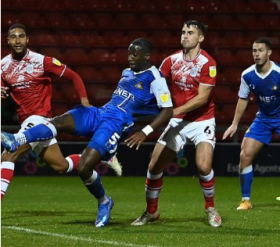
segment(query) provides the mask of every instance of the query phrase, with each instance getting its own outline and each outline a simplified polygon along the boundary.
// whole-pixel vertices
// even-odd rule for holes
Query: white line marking
[[[10,229],[13,230],[20,231],[33,234],[43,235],[55,237],[72,240],[89,242],[90,243],[94,243],[109,244],[117,246],[122,246],[141,247],[161,247],[163,246],[145,245],[140,245],[127,243],[115,241],[96,240],[94,239],[77,237],[72,235],[67,235],[61,234],[35,230],[26,228],[10,226],[2,226],[2,228]]]

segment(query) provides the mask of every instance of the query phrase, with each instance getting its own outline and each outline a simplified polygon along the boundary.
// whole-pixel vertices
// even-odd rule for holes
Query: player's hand
[[[222,140],[226,139],[229,135],[231,137],[234,135],[237,130],[237,125],[233,124],[225,131],[225,132],[223,136]]]
[[[130,137],[125,140],[124,142],[128,144],[126,145],[131,148],[135,145],[137,145],[136,148],[137,151],[140,147],[140,146],[144,140],[145,140],[147,136],[141,131],[140,131],[138,132],[137,132]]]
[[[92,106],[89,102],[87,97],[82,97],[81,100],[81,104],[84,106]]]
[[[5,87],[1,86],[1,99],[5,99],[9,96],[8,91],[8,87]]]

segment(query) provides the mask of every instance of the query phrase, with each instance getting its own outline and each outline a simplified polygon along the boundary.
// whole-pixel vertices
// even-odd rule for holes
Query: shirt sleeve
[[[160,70],[165,78],[170,78],[171,76],[171,65],[172,67],[171,57],[166,57],[168,58],[165,58],[160,66],[159,70]]]
[[[243,99],[247,99],[249,97],[250,93],[250,89],[248,85],[244,79],[242,75],[241,80],[241,82],[238,94],[239,97]]]
[[[85,97],[87,97],[87,95],[85,87],[83,82],[81,78],[77,73],[72,70],[55,58],[45,56],[44,61],[44,69],[46,73],[50,73],[68,80],[71,80],[80,98]]]
[[[66,69],[66,65],[63,64],[58,60],[56,58],[45,56],[44,59],[44,69],[45,73],[50,73],[60,77],[62,76]]]
[[[205,64],[202,68],[201,70],[201,74],[199,80],[198,80],[200,84],[203,84],[211,86],[215,86],[216,82],[216,78],[217,74],[216,64],[215,61],[211,61],[211,60]]]
[[[172,107],[173,105],[171,99],[170,92],[167,85],[166,81],[164,77],[158,77],[160,78],[156,78],[151,84],[151,91],[155,96],[157,101],[158,107],[162,108],[167,107]]]
[[[65,72],[63,73],[62,78],[69,79],[67,80],[72,80],[72,82],[80,98],[85,97],[87,97],[87,93],[83,82],[80,76],[75,72],[69,68],[66,68]]]

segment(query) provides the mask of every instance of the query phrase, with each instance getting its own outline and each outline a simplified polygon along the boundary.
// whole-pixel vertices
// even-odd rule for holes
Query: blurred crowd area
[[[121,0],[16,0],[12,1],[2,1],[1,20],[1,58],[10,53],[6,40],[6,34],[10,25],[20,22],[30,29],[30,49],[46,55],[55,57],[77,72],[82,78],[86,86],[91,104],[100,106],[108,101],[119,80],[122,70],[128,66],[127,59],[127,48],[131,41],[140,37],[149,38],[153,43],[155,48],[152,57],[152,62],[158,67],[164,58],[182,48],[180,42],[181,29],[184,22],[190,19],[196,19],[208,25],[209,29],[202,46],[217,62],[218,67],[217,84],[215,91],[217,134],[217,141],[221,140],[222,132],[232,121],[237,100],[237,95],[242,71],[253,64],[251,48],[253,41],[261,37],[268,38],[273,46],[273,53],[270,60],[280,62],[280,11],[276,1],[254,0],[238,0],[234,1],[212,0],[191,0],[187,1],[179,0],[175,1],[167,0],[143,0],[139,1]],[[79,99],[70,81],[60,80],[56,78],[53,84],[53,115],[60,115],[79,103]],[[235,139],[236,142],[242,139],[245,130],[252,121],[258,108],[253,95],[247,110],[241,122],[242,129]],[[13,102],[10,100],[2,105],[2,125],[12,125],[17,124]],[[69,136],[61,136],[61,139],[76,139]],[[154,141],[157,137],[158,132],[149,138]]]

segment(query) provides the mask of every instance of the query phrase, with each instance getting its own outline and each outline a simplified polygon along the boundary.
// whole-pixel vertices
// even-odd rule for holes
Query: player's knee
[[[86,179],[92,175],[92,169],[89,168],[86,164],[86,163],[81,162],[78,164],[77,171],[80,177]]]
[[[210,174],[210,173],[212,169],[211,165],[209,164],[202,164],[204,165],[200,165],[199,168],[199,172],[201,175],[205,175],[205,176],[209,174]]]
[[[251,164],[252,160],[252,155],[251,155],[244,150],[242,150],[240,154],[240,162],[246,166],[248,163],[248,165]]]

